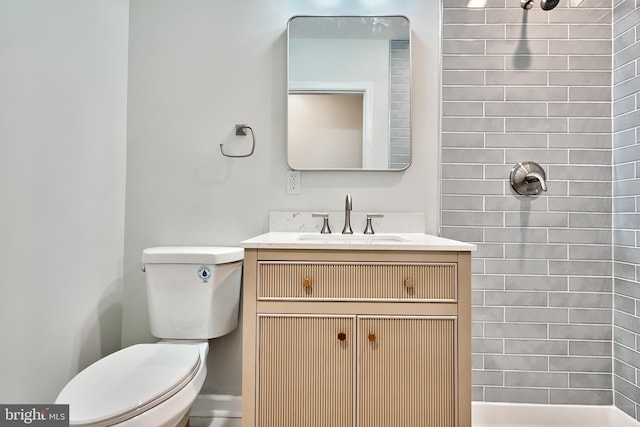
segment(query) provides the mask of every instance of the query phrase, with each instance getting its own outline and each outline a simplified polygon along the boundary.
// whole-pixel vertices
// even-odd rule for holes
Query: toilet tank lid
[[[221,264],[239,261],[243,259],[244,255],[244,249],[237,247],[219,247],[197,246],[164,246],[147,248],[143,250],[142,259],[142,264]]]

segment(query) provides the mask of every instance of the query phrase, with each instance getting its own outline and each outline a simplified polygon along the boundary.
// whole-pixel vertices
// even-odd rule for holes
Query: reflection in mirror
[[[404,170],[411,164],[410,97],[410,25],[405,17],[294,17],[288,23],[288,163],[294,169]]]
[[[289,155],[289,161],[301,169],[324,169],[328,163],[337,168],[353,168],[360,169],[363,165],[363,94],[343,92],[333,93],[311,93],[297,92],[289,94],[289,138],[294,141],[304,141],[304,144],[294,144],[290,146]],[[341,153],[335,157],[334,153]]]

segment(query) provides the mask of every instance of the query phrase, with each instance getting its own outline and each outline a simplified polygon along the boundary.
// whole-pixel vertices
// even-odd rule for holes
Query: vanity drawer
[[[260,261],[258,265],[258,279],[257,296],[258,300],[370,300],[452,302],[456,301],[457,263],[362,263],[292,262]]]

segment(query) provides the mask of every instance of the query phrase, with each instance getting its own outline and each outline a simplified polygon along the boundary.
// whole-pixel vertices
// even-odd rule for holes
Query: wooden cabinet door
[[[355,396],[355,317],[267,315],[258,315],[258,368],[256,408],[256,427],[353,427],[355,418],[354,406]]]
[[[358,317],[359,362],[358,385],[358,427],[456,427],[455,318],[398,318]]]

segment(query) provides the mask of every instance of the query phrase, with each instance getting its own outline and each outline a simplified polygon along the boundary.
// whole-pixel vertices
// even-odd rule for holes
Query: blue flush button
[[[198,275],[200,279],[201,279],[203,283],[208,283],[211,273],[209,267],[205,266],[201,266],[198,270]]]

